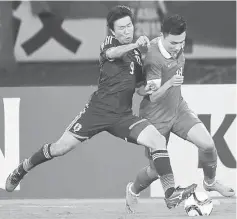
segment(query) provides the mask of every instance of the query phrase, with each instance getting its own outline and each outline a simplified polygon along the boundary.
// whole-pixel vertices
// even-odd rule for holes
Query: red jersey
[[[180,51],[177,58],[169,57],[168,53],[161,44],[160,38],[157,38],[151,42],[151,46],[145,58],[144,63],[144,73],[146,76],[146,81],[148,82],[151,80],[161,79],[161,87],[166,81],[170,80],[176,73],[182,76],[185,62],[183,51]],[[149,96],[145,96],[142,101],[140,107],[140,116],[146,117],[152,121],[170,121],[176,114],[180,104],[183,100],[181,93],[181,86],[173,86],[168,89],[162,97],[155,102],[150,102]]]
[[[135,49],[131,50],[122,56],[122,57],[111,60],[107,58],[106,53],[107,50],[113,47],[116,47],[121,45],[117,39],[112,36],[107,36],[105,40],[102,44],[100,50],[100,74],[98,82],[98,89],[93,95],[91,101],[96,104],[96,107],[105,110],[117,113],[132,112],[132,100],[135,90],[137,82],[141,80],[142,72],[141,54],[139,50]]]

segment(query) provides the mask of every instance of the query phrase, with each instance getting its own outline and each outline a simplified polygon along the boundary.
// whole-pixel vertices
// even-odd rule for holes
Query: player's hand
[[[149,41],[148,37],[144,36],[140,36],[137,40],[135,44],[138,46],[136,47],[145,46],[149,47],[150,45],[150,39]]]
[[[147,94],[150,94],[159,89],[159,87],[157,87],[156,83],[151,81],[145,86],[144,90],[145,90]]]
[[[170,80],[170,85],[173,86],[181,86],[179,85],[183,84],[184,76],[176,75],[174,75]]]

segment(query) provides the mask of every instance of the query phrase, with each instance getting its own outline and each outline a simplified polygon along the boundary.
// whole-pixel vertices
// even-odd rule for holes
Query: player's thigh
[[[152,150],[156,150],[160,148],[165,148],[165,138],[159,132],[148,120],[132,115],[127,115],[129,116],[124,116],[120,121],[120,122],[115,124],[113,128],[113,134],[130,142],[145,146],[154,149]]]
[[[183,111],[177,118],[172,128],[172,132],[183,139],[191,142],[201,149],[207,149],[212,148],[214,144],[212,138],[204,125],[195,113],[194,114],[191,110],[187,109],[188,110]]]
[[[187,140],[191,142],[196,145],[199,149],[208,151],[212,151],[214,147],[215,147],[214,142],[210,134],[203,123],[197,123],[191,128],[187,134]]]
[[[145,146],[149,148],[150,148],[151,152],[162,149],[166,149],[166,140],[164,136],[156,129],[154,125],[150,124],[150,125],[143,129],[139,134],[137,138],[137,143]],[[136,129],[136,127],[133,128]]]
[[[159,133],[165,137],[166,141],[166,145],[168,145],[170,134],[173,123],[172,119],[171,121],[164,121],[166,122],[156,121],[152,122],[152,123],[159,132]]]
[[[86,105],[85,109],[77,116],[75,118],[71,123],[66,129],[65,133],[66,133],[72,136],[82,142],[89,139],[100,132],[101,132],[107,129],[113,121],[113,118],[106,113],[101,111],[102,112],[100,112],[93,107],[89,105]]]
[[[83,110],[79,113],[66,129],[62,136],[54,143],[51,146],[51,152],[52,156],[59,156],[63,155],[67,153],[76,147],[76,145],[83,141],[88,139],[90,137],[88,124],[90,124],[89,117],[90,113],[89,107],[88,103]],[[83,132],[83,134],[80,133]]]
[[[177,114],[172,127],[171,131],[175,134],[181,138],[185,140],[187,140],[188,133],[192,127],[199,123],[201,123],[201,121],[197,116],[195,113],[190,110],[185,108]]]
[[[134,116],[131,114],[127,115],[124,115],[120,120],[113,124],[109,130],[110,133],[115,136],[125,140],[129,142],[136,143],[137,138],[140,131],[149,125],[151,124],[145,119],[139,118],[141,117]],[[139,130],[138,130],[135,132],[134,133],[133,127],[138,126],[136,125],[140,124],[139,126]]]
[[[155,128],[160,132],[160,134],[164,136],[166,141],[166,147],[167,147],[169,140],[172,124],[172,121],[163,122],[159,122],[159,121],[152,124],[156,127]],[[145,155],[150,161],[151,162],[153,163],[153,160],[151,154],[152,151],[151,148],[146,147],[145,150]]]

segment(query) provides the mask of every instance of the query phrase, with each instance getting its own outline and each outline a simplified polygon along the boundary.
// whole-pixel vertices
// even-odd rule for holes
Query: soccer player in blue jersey
[[[142,88],[137,92],[144,97],[140,105],[140,116],[148,119],[166,139],[168,145],[169,137],[171,132],[175,134],[183,139],[191,142],[198,147],[202,164],[204,175],[203,186],[206,191],[216,191],[224,196],[229,197],[235,194],[234,190],[224,185],[215,179],[217,164],[217,154],[213,139],[203,124],[192,110],[190,110],[181,93],[181,86],[184,79],[183,72],[185,61],[183,52],[186,35],[186,22],[182,16],[178,15],[173,15],[165,18],[162,25],[162,35],[151,41],[151,44],[145,58],[143,67],[147,82],[145,87]],[[146,149],[146,154],[150,161],[150,165],[142,169],[138,174],[134,183],[129,183],[127,187],[127,203],[129,203],[131,209],[133,204],[137,204],[137,199],[141,191],[148,187],[151,183],[157,179],[159,174],[154,167],[150,150]],[[172,183],[165,184],[161,183],[165,192],[169,187],[173,187]],[[170,177],[173,178],[172,173],[170,173]]]
[[[140,79],[142,74],[142,66],[141,55],[139,48],[143,46],[149,46],[150,42],[146,36],[141,36],[133,43],[134,28],[133,23],[133,16],[131,10],[125,6],[117,6],[108,13],[107,20],[108,26],[111,31],[112,35],[107,37],[101,46],[100,57],[100,74],[98,88],[92,95],[90,100],[83,110],[72,122],[65,131],[59,140],[53,143],[43,145],[42,148],[20,164],[8,177],[6,183],[6,190],[10,192],[14,190],[26,174],[33,168],[38,165],[51,160],[56,157],[64,155],[73,149],[80,143],[103,131],[106,131],[117,137],[136,144],[148,147],[152,153],[153,161],[155,170],[159,174],[162,184],[173,183],[174,179],[169,177],[174,175],[173,174],[168,153],[166,149],[166,140],[148,120],[133,115],[132,110],[132,99],[136,86]],[[186,198],[190,196],[197,186],[195,183],[185,188],[173,187],[166,191],[166,202],[168,207],[175,207]],[[123,158],[117,157],[114,159],[122,160]]]

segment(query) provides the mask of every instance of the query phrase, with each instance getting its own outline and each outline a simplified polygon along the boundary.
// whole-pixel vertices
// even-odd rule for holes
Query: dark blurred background
[[[160,22],[165,14],[178,13],[186,18],[188,25],[188,32],[185,52],[186,56],[186,64],[184,72],[186,84],[236,84],[236,1],[230,1],[147,1],[131,1],[127,2],[119,1],[73,2],[69,1],[62,2],[52,1],[13,2],[1,1],[0,6],[0,87],[17,86],[45,86],[96,85],[99,74],[98,67],[99,47],[107,33],[106,22],[106,14],[111,7],[117,4],[127,4],[133,9],[135,16],[135,37],[141,34],[147,34],[151,39],[159,34]]]

